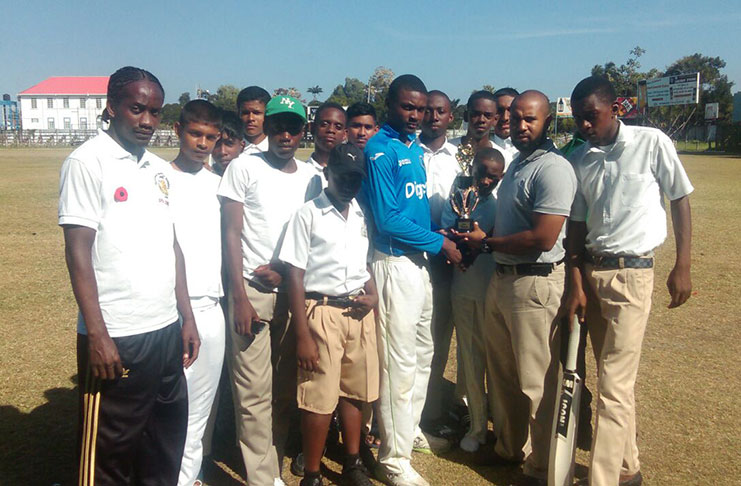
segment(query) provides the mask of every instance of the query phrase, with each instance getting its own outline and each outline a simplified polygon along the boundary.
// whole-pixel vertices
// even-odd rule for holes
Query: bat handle
[[[565,365],[565,369],[573,372],[576,368],[581,335],[581,326],[576,315],[573,318],[573,326],[569,335],[568,350]]]

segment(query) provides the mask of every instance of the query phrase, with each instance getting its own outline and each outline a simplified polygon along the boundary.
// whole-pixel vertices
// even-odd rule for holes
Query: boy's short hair
[[[475,155],[474,159],[474,163],[478,162],[485,160],[491,160],[503,165],[505,163],[503,155],[500,151],[491,147],[484,147],[478,149]]]
[[[415,92],[419,92],[427,94],[427,88],[420,78],[411,74],[405,74],[399,76],[393,80],[389,87],[387,98],[389,102],[397,101],[400,91],[405,90]]]
[[[364,102],[356,102],[348,107],[346,112],[348,121],[356,117],[363,116],[371,116],[377,125],[377,116],[375,108],[371,104]]]
[[[510,96],[515,97],[519,95],[519,93],[516,89],[509,87],[504,87],[506,88],[501,88],[497,90],[493,93],[494,98],[497,99],[502,96]]]
[[[231,139],[242,140],[244,136],[244,125],[241,119],[235,111],[226,110],[222,112],[222,136]]]
[[[468,110],[472,109],[474,103],[480,99],[485,99],[496,103],[496,98],[492,92],[485,90],[480,90],[475,92],[469,97],[466,105]]]
[[[179,122],[182,127],[190,123],[202,123],[214,126],[221,130],[222,128],[222,118],[220,110],[214,105],[206,100],[196,99],[186,103],[180,113]]]
[[[123,91],[126,86],[131,83],[143,80],[150,81],[158,86],[164,98],[165,92],[158,78],[148,71],[143,69],[131,66],[126,66],[119,69],[110,76],[107,87],[107,99],[114,103],[120,101],[123,97]]]
[[[451,104],[451,101],[448,95],[444,92],[440,90],[432,90],[427,93],[429,98],[433,96],[440,96],[447,100],[448,103]]]
[[[256,86],[250,86],[243,89],[239,92],[237,97],[236,106],[237,110],[239,110],[241,105],[246,102],[253,101],[259,101],[266,105],[270,101],[271,97],[269,93],[264,89],[260,87]]]
[[[617,98],[616,92],[611,82],[606,77],[594,75],[583,79],[576,86],[573,91],[571,96],[572,102],[579,100],[582,100],[593,94],[597,96],[601,100],[610,104],[612,104]]]
[[[324,102],[319,106],[315,112],[314,117],[314,121],[318,120],[322,112],[328,109],[336,109],[343,113],[347,120],[347,114],[344,108],[339,104],[335,102]]]

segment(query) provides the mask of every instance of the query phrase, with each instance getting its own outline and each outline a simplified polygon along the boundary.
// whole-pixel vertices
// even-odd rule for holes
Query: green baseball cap
[[[305,122],[307,121],[305,109],[299,100],[291,96],[285,95],[280,95],[272,98],[267,104],[265,114],[266,117],[282,113],[291,113],[300,117]]]

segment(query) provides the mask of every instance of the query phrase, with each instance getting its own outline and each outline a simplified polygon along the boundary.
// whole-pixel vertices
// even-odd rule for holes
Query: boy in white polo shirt
[[[368,242],[366,222],[355,198],[365,175],[365,159],[362,151],[350,143],[332,149],[325,171],[328,186],[319,196],[303,206],[290,220],[279,258],[289,266],[288,283],[293,328],[296,334],[299,371],[297,398],[302,414],[302,429],[305,476],[300,486],[321,486],[320,463],[331,416],[339,402],[346,457],[343,469],[343,483],[352,486],[371,486],[359,456],[363,405],[378,399],[379,372],[373,309],[377,303],[376,289],[367,265]]]
[[[268,152],[241,156],[231,162],[224,175],[218,193],[222,197],[226,244],[225,257],[229,281],[230,351],[229,360],[231,369],[239,440],[250,486],[281,484],[279,462],[288,432],[291,410],[295,410],[296,359],[295,354],[295,336],[288,328],[288,301],[283,284],[285,267],[278,261],[278,250],[288,221],[294,212],[305,203],[308,184],[317,174],[312,167],[294,157],[303,133],[306,117],[304,109],[298,100],[289,96],[277,96],[266,105],[265,128],[269,144]],[[265,323],[269,324],[269,330],[261,330]]]
[[[491,255],[471,251],[464,259],[463,268],[456,268],[453,274],[451,288],[452,319],[456,334],[459,362],[460,391],[466,396],[470,419],[469,430],[460,442],[460,448],[468,452],[476,452],[486,439],[488,416],[485,378],[486,374],[486,361],[484,305],[486,298],[486,290],[495,269],[495,262]],[[504,158],[501,152],[491,147],[484,147],[477,150],[473,163],[472,172],[478,193],[479,201],[471,216],[477,226],[487,234],[494,228],[496,198],[493,192],[503,176],[504,166]],[[458,216],[454,212],[451,205],[447,204],[443,211],[441,224],[443,228],[453,228]]]
[[[183,370],[195,362],[200,342],[189,300],[182,255],[173,230],[173,215],[169,206],[170,170],[167,163],[145,149],[159,123],[165,91],[155,76],[145,70],[124,66],[109,78],[106,111],[111,126],[72,152],[61,167],[59,221],[64,231],[66,260],[75,297],[79,307],[77,350],[80,398],[79,485],[176,484],[187,427],[187,390]]]
[[[307,162],[321,175],[327,164],[330,152],[334,147],[345,142],[346,136],[346,113],[342,106],[333,102],[325,102],[319,106],[315,113],[315,118],[311,125],[311,132],[314,139],[315,149],[311,156]],[[326,188],[326,179],[323,185]]]
[[[219,298],[223,295],[221,280],[221,214],[217,191],[220,180],[219,176],[206,169],[205,165],[220,135],[222,120],[218,108],[204,100],[192,100],[185,105],[174,127],[180,141],[179,155],[172,162],[170,205],[174,215],[175,227],[185,260],[189,295],[201,341],[200,359],[185,372],[188,388],[188,429],[178,483],[179,486],[192,486],[197,478],[203,458],[202,438],[218,386],[223,362],[225,345],[225,321]]]
[[[237,112],[244,125],[244,137],[247,143],[243,151],[247,155],[268,151],[268,144],[267,135],[264,129],[264,125],[266,114],[266,106],[271,98],[269,94],[265,89],[258,86],[250,86],[241,90],[238,95],[236,103]]]
[[[636,437],[634,390],[643,338],[649,314],[653,289],[653,252],[666,238],[667,230],[663,196],[669,198],[676,242],[676,262],[667,280],[672,308],[682,305],[691,295],[690,262],[691,225],[689,195],[693,189],[670,139],[658,129],[624,125],[617,117],[619,107],[614,89],[607,79],[593,75],[580,81],[574,89],[571,97],[574,116],[579,131],[588,141],[570,155],[578,183],[568,228],[568,265],[570,285],[564,308],[570,319],[576,312],[582,322],[586,319],[598,368],[596,422],[590,456],[589,485],[639,486],[642,482]]]

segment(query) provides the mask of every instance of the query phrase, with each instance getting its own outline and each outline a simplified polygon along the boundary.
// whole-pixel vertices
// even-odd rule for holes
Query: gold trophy
[[[468,175],[458,175],[455,181],[449,198],[452,209],[457,216],[456,222],[454,228],[458,233],[463,233],[472,231],[474,227],[474,221],[471,216],[479,202],[479,197],[477,189],[473,182],[473,177]]]
[[[464,176],[468,176],[472,175],[472,167],[473,161],[475,154],[475,150],[473,146],[469,143],[461,143],[458,147],[455,157],[461,169],[461,171]]]

